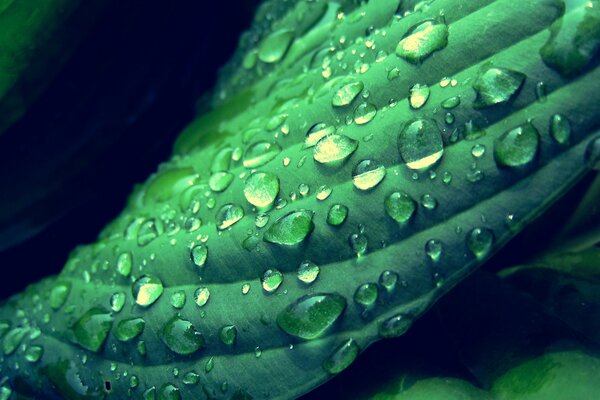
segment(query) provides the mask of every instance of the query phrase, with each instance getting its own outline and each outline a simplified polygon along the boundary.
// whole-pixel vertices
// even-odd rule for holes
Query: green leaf
[[[325,35],[339,51],[330,57],[314,41],[304,42],[315,30],[309,30],[269,61],[272,73],[244,88],[219,108],[191,123],[176,143],[175,156],[132,193],[125,211],[106,227],[96,243],[75,249],[60,275],[34,285],[2,306],[0,315],[15,351],[5,354],[1,368],[12,390],[52,398],[88,398],[142,396],[164,398],[290,398],[304,393],[349,366],[358,353],[380,338],[402,335],[433,303],[487,259],[596,165],[600,71],[594,55],[575,77],[550,68],[539,53],[564,12],[596,13],[598,1],[587,1],[565,10],[560,0],[539,0],[524,2],[481,0],[475,1],[437,0],[423,10],[398,19],[385,1],[373,0],[342,17],[326,13],[337,28]],[[494,79],[474,86],[477,77],[497,67],[517,72],[527,77],[518,90],[510,85],[493,89]],[[568,144],[554,140],[548,129],[556,113],[568,119],[571,129]],[[143,331],[130,340],[116,333],[124,320],[143,319]],[[413,110],[408,97],[416,83],[430,87],[427,103]],[[312,144],[313,127],[321,123],[336,128]],[[27,361],[24,351],[34,345],[44,349],[39,361]],[[494,105],[473,107],[483,87]],[[395,54],[401,40],[405,50],[417,47],[409,60]],[[305,279],[307,260],[319,267],[316,278]],[[360,80],[361,93],[355,93],[342,89]],[[447,37],[429,25],[444,24]],[[49,301],[51,294],[66,297],[65,301]],[[544,97],[538,95],[541,80],[547,89]],[[236,330],[234,341],[222,331]],[[18,339],[23,328],[34,332]],[[249,180],[258,171],[266,174]]]

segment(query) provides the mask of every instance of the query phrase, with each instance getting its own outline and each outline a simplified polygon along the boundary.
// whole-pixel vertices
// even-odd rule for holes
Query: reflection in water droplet
[[[230,227],[239,221],[244,217],[244,211],[242,207],[232,204],[226,204],[219,210],[216,217],[217,227],[220,231],[226,229]]]
[[[426,169],[436,163],[442,157],[444,149],[441,133],[435,121],[419,119],[405,125],[398,136],[398,149],[401,157],[408,167],[414,170]]]
[[[312,262],[307,260],[301,263],[297,271],[297,279],[306,284],[312,284],[317,278],[320,272],[320,268]]]
[[[147,307],[154,303],[163,293],[163,285],[161,280],[157,277],[153,275],[143,275],[132,284],[132,293],[136,303],[141,306]]]
[[[245,181],[244,194],[248,202],[259,209],[267,209],[272,206],[279,192],[280,186],[278,177],[272,173],[264,172],[255,172]]]
[[[319,123],[312,126],[308,131],[305,138],[304,144],[304,148],[309,148],[315,146],[318,142],[320,140],[324,137],[335,132],[335,127],[328,125],[324,123]]]
[[[488,107],[498,104],[505,103],[511,100],[517,93],[522,86],[526,78],[525,74],[519,72],[504,68],[491,67],[480,73],[473,84],[473,88],[476,93],[476,98],[472,106],[477,109]]]
[[[335,293],[319,293],[301,297],[292,303],[279,313],[277,317],[277,324],[283,331],[293,336],[303,339],[314,339],[320,336],[337,321],[342,314],[346,306],[346,301],[344,297]]]
[[[350,156],[358,147],[358,141],[341,134],[331,134],[324,137],[318,142],[314,148],[313,156],[316,161],[323,164],[331,164],[336,165],[342,162]]]
[[[538,151],[539,143],[539,134],[536,128],[530,122],[510,130],[506,132],[494,141],[494,154],[496,162],[501,166],[512,167],[517,167],[525,165],[531,162],[535,157]]]
[[[279,287],[283,281],[283,274],[279,271],[275,269],[267,269],[263,274],[261,280],[262,286],[264,291],[268,293],[274,293]]]
[[[355,187],[361,190],[368,190],[373,188],[379,184],[384,178],[386,174],[386,169],[382,164],[375,160],[362,160],[353,168],[352,175],[353,183]]]
[[[433,53],[446,47],[448,40],[448,28],[446,24],[442,23],[436,23],[433,21],[426,21],[412,28],[402,39],[398,44],[396,48],[396,54],[400,57],[412,63],[420,63]]]

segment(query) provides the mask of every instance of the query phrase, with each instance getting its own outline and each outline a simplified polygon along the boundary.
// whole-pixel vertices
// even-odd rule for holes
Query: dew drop
[[[358,125],[363,125],[368,123],[374,119],[377,113],[377,108],[373,104],[369,103],[362,103],[355,109],[354,114],[354,122]]]
[[[386,197],[384,204],[386,212],[389,216],[397,222],[402,224],[408,222],[414,214],[416,210],[416,203],[407,193],[395,192]]]
[[[503,103],[509,102],[517,93],[522,86],[526,78],[525,74],[505,68],[491,67],[480,73],[473,84],[473,88],[476,93],[476,98],[473,103],[474,109],[479,109]]]
[[[412,324],[413,320],[408,316],[403,314],[399,314],[383,321],[379,325],[379,335],[385,338],[393,337],[397,337],[402,335],[409,329]]]
[[[409,103],[412,109],[418,109],[424,106],[429,98],[430,94],[430,89],[428,85],[424,84],[416,84],[410,89],[409,98]]]
[[[145,322],[142,318],[136,317],[119,321],[115,332],[115,336],[119,341],[126,342],[130,341],[139,336],[143,331],[145,327]]]
[[[384,178],[386,174],[386,169],[381,163],[375,160],[361,160],[354,168],[352,172],[352,179],[355,187],[361,190],[370,190],[379,184]]]
[[[402,39],[398,44],[396,48],[396,54],[400,57],[414,64],[420,63],[433,53],[446,47],[448,40],[448,26],[443,23],[437,23],[433,21],[426,21],[412,28]]]
[[[344,223],[348,215],[349,210],[345,205],[339,204],[335,204],[330,207],[328,212],[327,219],[327,223],[332,226],[339,226]]]
[[[219,230],[223,230],[229,228],[239,221],[244,217],[244,211],[242,207],[232,204],[226,204],[220,208],[216,216],[217,227]]]
[[[244,190],[244,195],[248,202],[259,209],[267,209],[272,206],[279,192],[280,187],[279,178],[274,174],[266,172],[255,172],[246,180]]]
[[[530,122],[512,129],[503,134],[494,141],[494,154],[496,162],[501,166],[512,167],[517,167],[525,165],[531,162],[537,154],[540,140],[538,131]]]
[[[78,319],[72,327],[74,341],[82,347],[93,352],[99,352],[107,337],[111,329],[114,318],[108,311],[98,307],[95,307],[88,310],[83,316]]]
[[[491,250],[494,240],[494,236],[493,232],[489,229],[485,228],[475,228],[468,233],[466,244],[469,249],[477,259],[481,260],[487,256]]]
[[[334,351],[323,363],[323,369],[330,374],[338,374],[352,364],[358,355],[360,351],[358,344],[352,339],[348,339],[338,347]]]
[[[264,234],[263,239],[268,242],[276,244],[290,246],[298,244],[305,240],[307,236],[311,233],[314,227],[314,223],[312,222],[313,212],[306,210],[297,210],[289,213],[281,217],[270,226]]]
[[[358,141],[350,138],[342,134],[331,134],[324,137],[318,142],[314,148],[313,157],[316,161],[322,164],[328,164],[337,165],[342,162],[355,152],[358,147]]]
[[[282,149],[280,145],[276,143],[272,142],[261,141],[253,144],[248,148],[244,156],[243,163],[246,168],[257,168],[262,166],[266,164],[278,156]]]
[[[346,84],[335,92],[332,98],[332,105],[336,107],[340,107],[348,105],[353,101],[364,88],[364,84],[360,81],[356,81],[351,83]]]
[[[204,346],[204,339],[201,333],[197,331],[193,325],[188,321],[176,315],[165,324],[160,333],[161,340],[172,352],[182,355],[186,355],[194,353]]]
[[[274,293],[279,287],[283,281],[283,274],[279,270],[273,269],[267,269],[263,274],[261,278],[261,283],[264,291],[268,293]]]
[[[435,164],[443,155],[444,148],[441,133],[434,121],[422,119],[417,119],[405,125],[398,136],[398,149],[402,159],[410,169],[419,170],[428,168]]]
[[[344,297],[336,293],[319,293],[304,296],[298,299],[289,305],[278,314],[276,321],[279,327],[288,334],[299,338],[308,340],[318,338],[337,321],[342,314],[346,306],[346,301]]]
[[[550,133],[552,137],[557,143],[562,144],[568,144],[570,140],[571,136],[571,126],[569,120],[561,114],[556,114],[552,116],[550,123]]]
[[[163,293],[163,285],[161,280],[157,277],[153,275],[143,275],[132,284],[132,293],[136,303],[141,306],[147,307],[154,303]]]

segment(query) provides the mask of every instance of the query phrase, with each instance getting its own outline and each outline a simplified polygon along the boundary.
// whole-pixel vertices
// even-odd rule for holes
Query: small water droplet
[[[387,338],[392,337],[397,337],[402,335],[409,329],[412,324],[413,320],[412,318],[406,315],[402,314],[397,315],[382,321],[379,325],[379,332],[380,336]]]
[[[358,125],[363,125],[368,123],[374,119],[377,113],[377,108],[373,104],[369,103],[362,103],[355,109],[354,114],[354,122]]]
[[[157,277],[153,275],[143,275],[132,284],[132,293],[136,303],[141,306],[147,307],[154,303],[163,293],[163,285],[161,280]]]
[[[59,309],[63,306],[67,299],[69,295],[71,288],[71,282],[59,282],[54,286],[50,292],[49,303],[51,308],[55,310]]]
[[[220,231],[228,228],[232,226],[239,221],[244,217],[244,212],[243,208],[234,204],[226,204],[220,208],[216,216],[217,227]]]
[[[359,257],[365,254],[367,250],[368,244],[368,240],[365,234],[359,233],[355,233],[350,235],[349,239],[349,243],[354,253]]]
[[[119,255],[117,259],[117,272],[123,276],[128,276],[131,272],[133,262],[132,260],[132,256],[131,252],[124,252]]]
[[[389,270],[386,270],[381,273],[379,277],[379,284],[384,288],[385,288],[388,293],[393,291],[395,288],[397,284],[399,277],[397,273]]]
[[[330,207],[328,212],[327,219],[327,223],[332,226],[338,226],[344,223],[348,215],[349,210],[345,205],[341,204],[335,204]]]
[[[437,201],[432,195],[428,194],[424,194],[421,198],[421,204],[424,208],[428,210],[432,210],[436,208],[438,203],[437,202]]]
[[[34,363],[39,361],[43,355],[44,351],[43,347],[34,345],[27,348],[24,355],[26,360],[31,363]],[[2,398],[1,394],[0,396],[0,400]]]
[[[283,274],[279,270],[275,269],[269,269],[264,272],[262,278],[261,276],[261,280],[262,286],[264,291],[268,293],[274,293],[279,287],[283,281]]]
[[[220,192],[224,191],[229,187],[233,180],[234,175],[228,172],[220,171],[222,172],[217,172],[213,173],[209,179],[209,185],[210,189],[216,192]]]
[[[460,105],[461,99],[460,101],[460,96],[454,96],[445,100],[441,103],[441,107],[445,109],[452,109]]]
[[[427,255],[433,262],[437,262],[439,261],[443,251],[443,246],[441,241],[437,239],[431,239],[426,242],[425,247],[425,251]]]
[[[80,317],[71,328],[73,333],[74,341],[82,347],[93,352],[99,352],[107,337],[111,329],[114,318],[108,311],[98,307],[90,308],[82,317]],[[5,346],[7,339],[5,337]]]
[[[266,172],[255,172],[245,181],[244,194],[248,202],[254,206],[262,210],[270,208],[274,203],[280,189],[279,178],[274,174]]]
[[[430,89],[428,85],[424,84],[416,84],[410,89],[409,98],[409,102],[410,106],[414,109],[418,109],[424,106],[429,98],[430,94]]]
[[[206,287],[198,287],[194,293],[194,301],[198,307],[202,307],[206,305],[210,297],[210,292],[208,288]]]
[[[485,145],[481,144],[475,144],[471,149],[471,155],[475,158],[482,158],[486,151],[486,149]]]
[[[261,41],[258,47],[258,57],[262,62],[269,63],[276,63],[283,59],[295,36],[295,31],[291,29],[281,29],[271,33],[271,34]]]
[[[364,88],[364,84],[360,81],[356,81],[351,83],[346,84],[335,92],[332,99],[332,105],[338,107],[349,105],[358,95]]]
[[[316,195],[316,198],[321,201],[325,200],[331,195],[332,191],[332,190],[328,185],[323,185],[318,188]]]
[[[304,142],[304,148],[309,148],[315,146],[318,142],[320,140],[324,137],[335,132],[335,127],[328,125],[324,123],[317,123],[310,128],[307,132]]]
[[[561,114],[556,114],[552,116],[550,123],[550,133],[552,137],[557,143],[562,144],[568,144],[570,140],[571,136],[571,126],[569,120]]]
[[[143,331],[145,327],[145,322],[142,318],[136,317],[122,320],[117,324],[117,328],[115,332],[115,337],[120,341],[125,342],[130,341],[139,336]]]
[[[376,283],[366,283],[359,286],[356,290],[354,294],[354,301],[358,304],[366,308],[372,307],[377,300],[379,291]]]
[[[262,166],[266,164],[278,156],[282,150],[281,146],[279,144],[272,142],[261,141],[253,144],[246,150],[243,161],[243,165],[247,168],[257,168]]]
[[[199,244],[199,245],[194,246],[191,251],[191,259],[194,264],[195,265],[199,268],[202,269],[204,266],[206,262],[208,255],[208,248],[207,246],[203,244]]]
[[[354,168],[352,172],[352,179],[355,187],[361,190],[370,190],[379,184],[384,178],[386,174],[386,169],[381,163],[375,160],[361,160]]]
[[[186,294],[184,290],[177,290],[171,295],[170,302],[173,307],[177,309],[179,309],[183,308],[186,302]]]
[[[494,240],[494,236],[493,232],[489,229],[485,228],[475,228],[468,233],[466,244],[469,249],[477,259],[482,259],[486,257],[489,253],[491,251]]]
[[[395,192],[386,197],[384,204],[386,212],[389,216],[397,222],[403,224],[410,220],[416,210],[416,203],[407,193]]]
[[[224,345],[230,346],[234,345],[237,337],[237,328],[233,325],[226,325],[221,328],[219,332],[219,338]]]
[[[320,272],[320,268],[312,262],[307,260],[301,263],[297,271],[297,279],[306,284],[312,284],[317,278]]]
[[[125,302],[126,298],[125,293],[121,292],[117,292],[112,295],[110,299],[110,303],[111,309],[115,312],[119,312],[123,309]]]
[[[358,344],[352,339],[348,339],[338,347],[334,351],[324,362],[322,366],[325,371],[331,374],[338,374],[352,364],[358,355],[360,351]]]

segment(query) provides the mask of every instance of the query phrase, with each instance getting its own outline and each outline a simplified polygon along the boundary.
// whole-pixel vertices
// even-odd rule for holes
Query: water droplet
[[[262,62],[269,63],[275,63],[280,61],[286,53],[295,36],[295,31],[290,29],[279,29],[281,30],[274,31],[261,42],[258,47],[258,57]]]
[[[323,369],[330,374],[338,374],[352,364],[358,355],[360,351],[358,344],[352,339],[349,339],[337,347],[334,351],[323,363]]]
[[[418,109],[424,106],[429,98],[430,94],[430,89],[428,85],[424,84],[415,84],[410,90],[409,98],[409,102],[410,106],[414,109]]]
[[[369,103],[362,103],[355,109],[354,114],[354,122],[358,125],[363,125],[373,120],[377,113],[377,109],[373,104]]]
[[[358,304],[366,308],[373,306],[377,300],[378,296],[378,287],[376,283],[366,283],[359,286],[356,290],[354,294],[354,301]]]
[[[397,222],[403,224],[410,220],[416,210],[416,202],[406,193],[395,192],[386,197],[384,204],[386,212],[389,216]]]
[[[329,186],[323,185],[318,188],[316,195],[316,198],[321,201],[325,200],[331,195],[332,191],[332,190]]]
[[[380,336],[387,338],[392,337],[397,337],[402,335],[409,329],[412,324],[412,318],[403,314],[399,314],[381,322],[379,326],[379,332]]]
[[[355,187],[361,190],[368,190],[373,188],[379,184],[384,178],[386,174],[386,169],[381,163],[375,160],[362,160],[353,168],[352,175],[353,183]]]
[[[171,304],[174,308],[179,309],[183,308],[186,302],[186,294],[184,290],[178,290],[172,293],[170,300]]]
[[[244,283],[241,288],[242,294],[244,295],[248,294],[251,288],[250,284],[246,283]]]
[[[211,356],[206,362],[205,367],[204,369],[206,373],[210,373],[214,367],[214,357]]]
[[[7,332],[3,340],[3,351],[5,355],[9,355],[13,353],[17,348],[25,336],[29,332],[28,328],[20,327],[16,327],[11,330]]]
[[[421,119],[417,119],[405,125],[398,136],[398,149],[402,159],[410,169],[416,170],[425,169],[436,163],[442,156],[444,151],[444,147],[441,133],[434,121]]]
[[[256,346],[254,350],[255,358],[260,358],[262,355],[262,348],[261,350],[260,346]]]
[[[29,346],[25,352],[25,359],[29,362],[34,363],[40,360],[43,354],[44,350],[41,346]]]
[[[383,271],[379,277],[379,284],[384,288],[385,288],[388,293],[393,291],[395,288],[399,278],[398,274],[392,271],[388,270],[384,271]]]
[[[166,323],[160,333],[161,339],[166,346],[172,351],[177,354],[186,355],[194,353],[204,346],[204,339],[201,333],[197,331],[193,325],[188,321],[176,315]]]
[[[202,269],[206,262],[208,255],[208,248],[205,244],[200,244],[194,246],[191,250],[190,256],[192,261],[198,268]]]
[[[228,228],[232,226],[239,221],[244,217],[244,211],[242,207],[232,204],[226,204],[220,208],[216,216],[217,227],[220,231]]]
[[[231,158],[233,150],[231,147],[225,147],[216,152],[213,158],[211,165],[211,172],[216,173],[214,172],[219,172],[226,171],[229,169],[231,162]]]
[[[153,275],[143,275],[132,284],[132,294],[137,304],[144,307],[147,307],[154,303],[163,293],[163,285],[161,280],[157,277]]]
[[[327,219],[327,223],[332,226],[338,226],[344,223],[348,215],[349,210],[345,205],[339,204],[335,204],[330,207],[328,212]]]
[[[336,165],[342,162],[355,152],[358,147],[359,142],[342,134],[331,134],[324,137],[318,142],[314,148],[313,156],[316,161],[323,164],[331,164]]]
[[[121,292],[117,292],[112,295],[110,299],[110,303],[111,309],[115,312],[120,312],[123,308],[125,303],[126,297],[125,293]]]
[[[525,165],[531,162],[537,154],[540,138],[537,130],[530,122],[510,130],[506,132],[494,141],[494,154],[496,162],[502,166],[513,167],[517,167]]]
[[[306,284],[312,284],[317,278],[320,272],[320,268],[312,262],[308,260],[301,263],[297,271],[297,278],[302,282]]]
[[[568,144],[570,140],[571,136],[571,126],[569,120],[561,114],[556,114],[552,116],[550,123],[550,133],[553,138],[557,143],[562,144]]]
[[[194,371],[190,371],[186,373],[185,373],[182,380],[184,384],[189,385],[193,385],[198,384],[200,380],[200,376],[196,373]]]
[[[285,332],[293,336],[303,339],[314,339],[320,336],[337,321],[342,314],[346,306],[346,301],[344,297],[336,293],[313,294],[301,297],[282,310],[278,315],[276,320],[279,327]]]
[[[111,329],[114,317],[107,311],[99,307],[95,307],[88,310],[71,328],[73,333],[74,341],[82,347],[93,352],[99,352]]]
[[[50,292],[49,303],[51,308],[55,310],[59,309],[63,306],[67,299],[71,289],[71,282],[60,282],[55,285]]]
[[[264,172],[255,172],[245,181],[244,194],[248,202],[259,209],[267,209],[272,206],[279,192],[280,186],[278,177],[272,173]]]
[[[149,219],[142,223],[142,224],[139,228],[137,235],[137,242],[139,246],[144,247],[150,243],[163,233],[163,229],[162,224],[154,219]]]
[[[132,268],[132,256],[131,252],[124,252],[119,255],[117,261],[117,272],[123,276],[129,276],[130,273]]]
[[[209,185],[210,189],[216,192],[221,192],[226,190],[230,185],[233,181],[234,175],[228,172],[220,171],[222,172],[216,172],[211,175],[209,179]]]
[[[115,337],[120,341],[125,342],[130,341],[135,338],[139,336],[143,331],[145,327],[145,322],[142,318],[136,317],[122,320],[117,324],[117,328],[115,332]]]
[[[491,67],[480,73],[473,84],[473,88],[476,93],[476,98],[473,103],[473,107],[477,109],[488,107],[498,104],[505,103],[511,100],[517,93],[522,86],[526,78],[525,74],[504,68]]]
[[[158,400],[181,400],[181,394],[178,388],[175,386],[171,384],[165,384],[159,389],[158,394]]]
[[[313,216],[313,212],[306,210],[297,210],[289,213],[281,217],[272,224],[264,234],[263,239],[268,242],[276,244],[289,246],[297,244],[303,241],[310,234],[314,227],[312,220]]]
[[[219,338],[223,344],[230,346],[234,345],[237,337],[237,328],[233,325],[226,325],[221,328],[219,332]]]
[[[315,146],[318,142],[320,140],[324,137],[335,132],[335,127],[328,125],[324,123],[317,123],[310,128],[307,132],[304,142],[304,148],[309,148]]]
[[[355,233],[350,235],[349,239],[349,243],[351,247],[355,254],[359,257],[366,253],[368,245],[368,240],[365,234],[359,233]]]
[[[257,168],[262,166],[266,164],[278,156],[282,149],[280,145],[276,143],[272,142],[261,141],[253,144],[247,150],[244,156],[243,165],[247,168]]]
[[[442,254],[443,248],[442,242],[440,240],[436,239],[431,239],[426,242],[425,247],[425,251],[428,257],[434,262],[438,262]]]
[[[338,107],[349,105],[358,95],[364,88],[364,84],[360,81],[356,81],[351,83],[346,84],[335,92],[332,99],[332,105]]]
[[[492,248],[494,240],[494,236],[493,232],[489,229],[485,228],[476,228],[471,230],[467,237],[467,241],[466,242],[467,246],[476,258],[481,260],[487,256]]]
[[[600,136],[588,143],[584,156],[586,164],[588,167],[594,170],[600,170]]]
[[[210,297],[210,292],[208,288],[206,287],[198,287],[194,293],[194,302],[198,305],[196,306],[201,307],[205,306],[208,301]]]
[[[412,28],[402,39],[398,44],[396,48],[396,54],[400,57],[414,64],[420,63],[433,53],[446,47],[448,40],[448,28],[446,24],[442,23],[437,23],[433,21],[426,21]]]
[[[432,210],[436,208],[438,203],[437,202],[437,201],[432,195],[428,194],[424,194],[421,198],[421,204],[424,208],[428,210]]]
[[[485,154],[486,150],[486,149],[485,145],[481,144],[476,144],[471,148],[471,152],[472,156],[476,158],[480,158]]]
[[[275,269],[267,269],[263,274],[261,280],[262,286],[264,291],[268,293],[274,293],[279,287],[283,281],[283,274],[279,271]]]
[[[441,103],[441,107],[445,109],[452,109],[460,105],[461,99],[460,101],[460,96],[454,96],[445,100]]]

